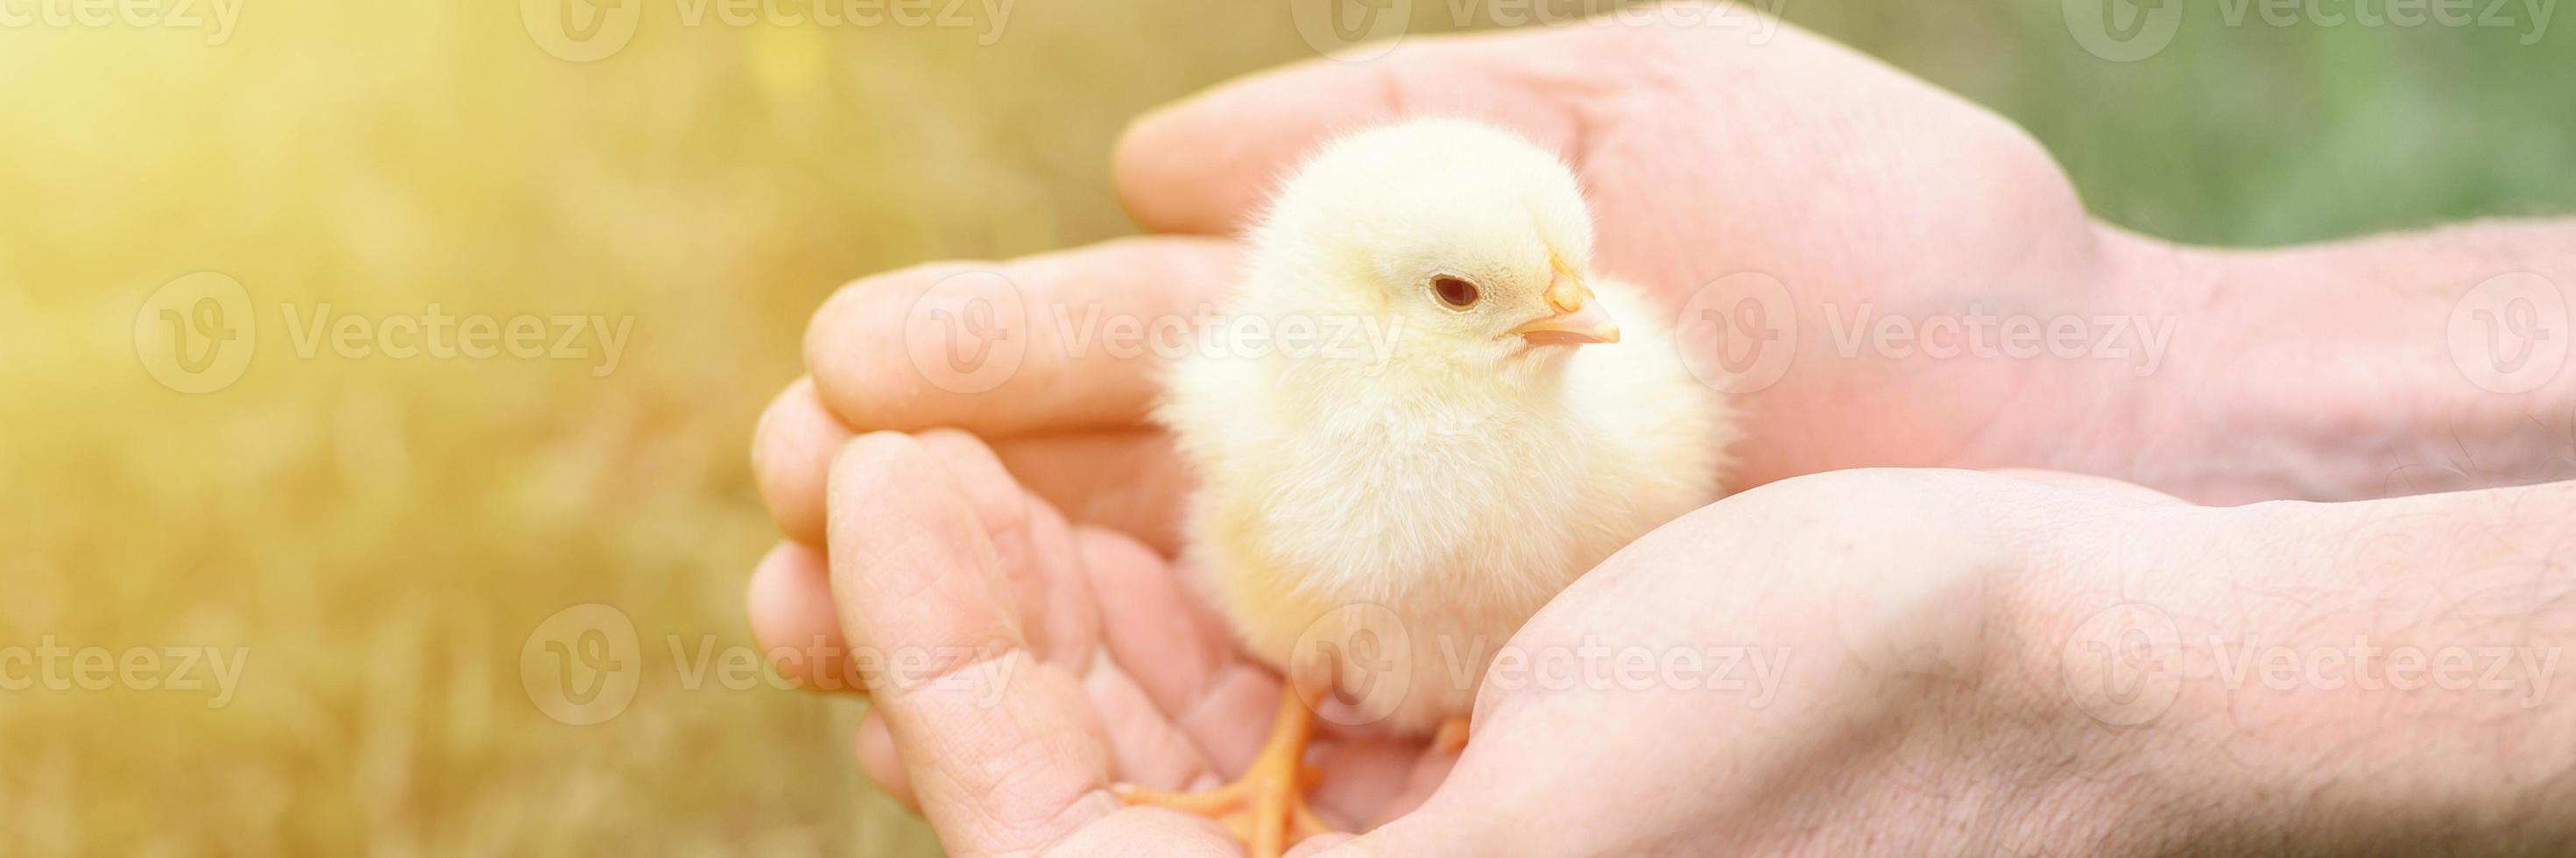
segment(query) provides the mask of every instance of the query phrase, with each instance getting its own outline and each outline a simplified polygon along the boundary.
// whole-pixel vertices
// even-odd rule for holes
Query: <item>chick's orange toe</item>
[[[1178,793],[1125,784],[1113,787],[1113,793],[1130,805],[1161,807],[1216,819],[1245,844],[1251,858],[1280,858],[1292,844],[1332,830],[1314,814],[1303,793],[1315,779],[1301,764],[1314,715],[1292,689],[1283,689],[1280,711],[1272,734],[1248,771],[1232,783],[1202,792]]]

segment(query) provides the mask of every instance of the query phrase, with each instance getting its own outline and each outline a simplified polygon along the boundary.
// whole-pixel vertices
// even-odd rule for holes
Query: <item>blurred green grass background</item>
[[[1135,113],[1233,75],[1311,56],[1282,3],[1017,4],[992,28],[679,25],[677,1],[646,0],[635,42],[603,62],[568,63],[541,50],[510,6],[248,0],[229,39],[210,46],[205,29],[0,27],[0,647],[246,646],[250,661],[233,699],[138,689],[0,691],[0,853],[927,854],[926,829],[866,787],[847,754],[860,703],[684,683],[665,640],[743,645],[743,575],[773,537],[743,466],[753,416],[797,372],[803,320],[833,287],[860,274],[933,258],[1008,256],[1128,233],[1104,168],[1115,133]],[[2247,245],[2308,240],[2475,217],[2576,211],[2576,34],[2493,29],[2225,26],[2218,2],[2192,3],[2173,46],[2142,63],[2109,63],[2082,51],[2053,3],[1845,4],[1791,0],[1785,16],[1993,107],[2041,137],[2103,217],[2176,240]],[[409,360],[298,356],[280,325],[280,307],[374,316],[424,313],[632,315],[635,327],[616,372],[595,378],[596,360]],[[241,281],[256,305],[262,342],[246,374],[222,392],[188,397],[159,386],[137,363],[134,315],[158,285],[197,270]],[[630,708],[594,727],[549,720],[520,686],[519,653],[533,627],[560,608],[597,601],[631,616],[643,641],[641,687]],[[1447,0],[1419,4],[1415,32],[1453,28]]]

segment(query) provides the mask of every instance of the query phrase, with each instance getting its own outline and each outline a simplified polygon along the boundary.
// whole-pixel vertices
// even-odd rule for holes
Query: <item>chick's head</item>
[[[1280,311],[1365,313],[1391,323],[1405,358],[1481,364],[1567,352],[1565,346],[1618,341],[1619,329],[1585,283],[1593,252],[1590,218],[1575,177],[1553,154],[1509,132],[1465,120],[1427,119],[1382,126],[1337,139],[1312,156],[1282,188],[1254,238],[1252,289],[1271,293],[1246,296]]]

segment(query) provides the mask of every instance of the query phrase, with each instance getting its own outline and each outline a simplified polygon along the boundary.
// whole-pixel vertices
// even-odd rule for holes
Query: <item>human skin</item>
[[[754,455],[764,497],[789,538],[820,544],[822,463],[853,430],[961,428],[992,440],[1014,473],[1077,520],[1126,530],[1169,552],[1188,476],[1143,418],[1157,390],[1155,354],[1113,348],[1082,319],[1195,319],[1231,291],[1240,248],[1232,238],[1282,172],[1332,132],[1411,114],[1442,113],[1495,121],[1567,154],[1597,218],[1597,268],[1653,290],[1672,307],[1696,365],[1752,371],[1732,384],[1747,432],[1729,483],[1739,489],[1798,474],[1860,466],[2040,467],[2122,478],[2208,504],[2283,498],[2334,500],[2576,477],[2576,371],[2523,394],[2493,394],[2464,378],[2445,326],[2463,296],[2493,276],[2529,271],[2558,284],[2576,283],[2576,223],[2489,223],[2325,245],[2254,251],[2177,247],[2091,219],[2051,157],[2024,132],[1988,111],[1787,25],[1753,45],[1747,28],[1584,27],[1459,38],[1412,38],[1370,63],[1317,60],[1234,82],[1139,120],[1117,149],[1117,186],[1134,217],[1155,234],[1004,262],[939,262],[863,279],[840,290],[814,315],[805,346],[809,377],[782,393],[766,413]],[[2049,320],[2139,316],[2172,332],[2162,353],[2125,338],[2107,354],[1989,359],[1850,343],[1856,329],[1895,315],[1926,329],[1980,315]],[[1024,306],[1024,356],[993,389],[959,393],[916,367],[906,345],[927,351],[947,341],[919,305],[936,290]],[[1789,305],[1753,329],[1737,324],[1766,294]],[[993,280],[942,281],[972,271],[997,272],[1015,291],[998,295]]]
[[[1524,658],[1482,673],[1472,741],[1457,759],[1350,729],[1323,742],[1318,802],[1336,824],[1369,830],[1306,843],[1374,854],[1841,854],[2500,853],[2561,850],[2576,838],[2576,710],[2555,687],[2559,653],[2576,640],[2576,574],[2563,549],[2576,483],[2362,501],[2202,507],[2117,481],[2044,472],[1863,469],[1791,478],[1723,500],[1653,532],[1576,582],[1509,642]],[[863,671],[903,788],[955,854],[1239,854],[1213,823],[1112,798],[1112,780],[1205,784],[1252,753],[1262,725],[1227,703],[1277,686],[1235,655],[1162,558],[1114,531],[1073,526],[1024,492],[970,436],[877,432],[853,440],[830,467],[829,612],[881,666]],[[790,545],[767,566],[825,564],[812,550]],[[1769,658],[1760,672],[1714,653]]]
[[[869,598],[825,573],[826,473],[853,432],[955,426],[992,440],[971,484],[1023,485],[987,505],[1064,510],[1070,542],[1110,556],[1087,566],[1084,597],[1049,597],[1092,607],[1096,629],[1071,620],[1043,623],[1044,653],[1102,652],[1141,692],[1101,704],[1108,725],[1178,722],[1164,757],[1118,756],[1119,777],[1169,781],[1241,767],[1270,713],[1272,679],[1231,656],[1220,631],[1172,620],[1187,601],[1154,571],[1100,578],[1099,569],[1152,570],[1170,550],[1188,478],[1142,418],[1155,392],[1152,358],[1063,340],[1052,311],[1145,319],[1193,315],[1225,294],[1239,250],[1225,235],[1254,212],[1270,180],[1332,130],[1428,111],[1499,122],[1564,151],[1583,177],[1599,225],[1601,270],[1655,287],[1679,313],[1785,295],[1799,345],[1776,379],[1737,386],[1748,433],[1732,484],[1747,488],[1810,472],[1867,465],[2034,466],[2108,475],[2219,504],[2278,497],[2336,499],[2568,477],[2571,373],[2527,394],[2497,394],[2466,382],[2445,336],[2444,318],[2475,284],[2509,271],[2576,279],[2576,230],[2553,224],[2495,224],[2305,249],[2225,251],[2167,246],[2091,220],[2045,152],[2004,120],[1792,27],[1756,46],[1740,28],[1611,27],[1406,42],[1387,57],[1362,64],[1319,61],[1235,83],[1140,121],[1119,148],[1118,186],[1137,220],[1160,234],[1005,263],[941,263],[866,279],[841,291],[816,315],[806,345],[809,379],[789,388],[765,414],[753,455],[763,495],[789,539],[755,574],[751,610],[762,641],[828,653],[781,668],[825,686],[852,672],[839,659],[848,602]],[[2134,360],[2050,356],[2001,360],[1836,350],[1834,333],[1858,308],[1920,320],[1989,313],[2172,319],[2171,351],[2143,378]],[[1024,358],[995,388],[964,393],[911,363],[915,306],[951,272],[998,270],[1028,309]],[[1422,796],[1445,762],[1355,737],[1327,760],[1322,807],[1344,825],[1373,823]],[[861,729],[861,759],[875,779],[942,816],[914,779],[883,705]],[[1759,369],[1767,358],[1723,327],[1681,317],[1703,366],[1723,349]],[[984,442],[940,431],[920,443],[958,462]]]

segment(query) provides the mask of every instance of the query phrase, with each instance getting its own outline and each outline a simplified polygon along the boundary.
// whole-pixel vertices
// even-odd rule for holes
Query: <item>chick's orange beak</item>
[[[1509,332],[1521,336],[1531,345],[1575,345],[1595,343],[1617,343],[1621,337],[1619,328],[1582,281],[1560,261],[1551,259],[1556,273],[1544,296],[1554,313],[1516,327]]]

